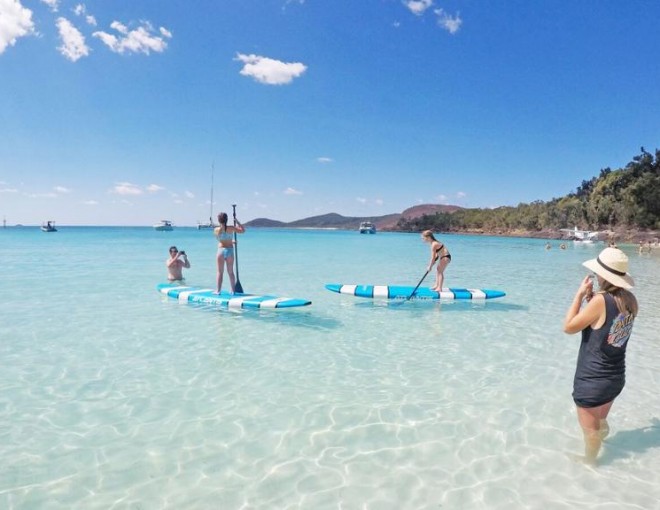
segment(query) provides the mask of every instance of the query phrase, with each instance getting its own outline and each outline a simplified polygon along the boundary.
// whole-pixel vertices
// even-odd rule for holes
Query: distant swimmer
[[[583,279],[566,313],[563,326],[564,332],[569,334],[582,333],[573,386],[573,398],[577,408],[578,421],[583,431],[585,446],[585,462],[595,465],[602,441],[609,434],[608,414],[616,397],[622,392],[625,382],[625,358],[627,346],[638,310],[638,302],[629,290],[635,285],[628,273],[628,258],[621,250],[607,247],[597,257],[582,264],[596,275],[599,291],[594,294],[591,274]]]
[[[566,246],[563,242],[561,245],[560,243],[560,248],[561,250],[565,250],[566,248]]]
[[[546,242],[545,247],[546,250],[550,250],[552,246],[551,245],[549,242]]]
[[[183,268],[190,268],[191,266],[186,254],[185,251],[178,251],[177,246],[171,246],[169,249],[169,259],[165,262],[168,269],[168,281],[173,282],[184,282],[183,272]]]
[[[218,248],[216,257],[217,267],[217,272],[216,293],[220,294],[222,288],[225,265],[230,280],[231,292],[235,294],[236,280],[234,272],[234,254],[233,233],[241,234],[245,232],[245,228],[235,219],[236,226],[227,226],[228,216],[224,211],[218,215],[218,220],[219,226],[214,229],[214,234],[218,242]]]
[[[429,289],[431,290],[441,292],[444,281],[444,271],[449,263],[451,262],[451,256],[446,247],[446,246],[435,238],[431,230],[427,230],[422,233],[422,241],[430,243],[431,253],[431,257],[428,266],[428,271],[430,271],[434,264],[437,262],[436,270],[437,270],[435,285]]]

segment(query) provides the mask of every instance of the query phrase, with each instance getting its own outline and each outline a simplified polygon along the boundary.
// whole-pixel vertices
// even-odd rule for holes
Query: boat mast
[[[211,181],[210,202],[210,212],[209,221],[211,228],[213,225],[213,209],[214,187],[214,162],[212,163],[211,176]]]

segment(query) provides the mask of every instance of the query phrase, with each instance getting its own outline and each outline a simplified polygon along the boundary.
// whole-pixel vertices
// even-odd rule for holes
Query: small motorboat
[[[153,228],[158,231],[171,231],[173,230],[173,226],[171,221],[167,220],[161,220],[160,223],[153,225]]]
[[[360,234],[375,234],[376,232],[376,228],[375,226],[372,222],[366,221],[360,223],[359,230]]]
[[[53,221],[47,221],[46,223],[41,225],[40,229],[44,232],[57,232],[57,230],[54,225],[56,223]]]

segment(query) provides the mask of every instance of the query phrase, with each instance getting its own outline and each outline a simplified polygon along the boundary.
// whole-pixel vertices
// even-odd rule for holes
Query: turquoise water
[[[193,267],[185,273],[189,284],[213,285],[215,246],[210,232],[183,228],[161,233],[148,228],[63,228],[49,235],[36,229],[0,229],[1,284],[0,309],[0,508],[261,509],[652,509],[660,499],[660,338],[660,252],[641,256],[628,249],[641,310],[628,351],[628,384],[610,414],[611,433],[596,470],[573,461],[568,454],[582,451],[582,440],[571,398],[572,379],[580,336],[563,335],[561,322],[583,272],[580,262],[595,256],[600,248],[568,244],[568,250],[545,250],[542,240],[442,235],[454,258],[446,273],[446,285],[506,290],[507,297],[483,303],[410,302],[397,306],[327,292],[324,283],[416,284],[424,273],[429,249],[416,234],[382,233],[370,236],[338,231],[251,230],[239,238],[239,277],[246,291],[312,299],[312,306],[293,311],[221,311],[207,306],[180,304],[157,293],[154,286],[165,279],[167,249],[171,243],[188,252]]]

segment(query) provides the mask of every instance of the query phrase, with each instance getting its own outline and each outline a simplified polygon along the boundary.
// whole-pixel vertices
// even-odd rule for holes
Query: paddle
[[[413,290],[411,294],[407,297],[405,301],[407,301],[411,299],[429,273],[431,269],[430,267],[425,273],[416,286]],[[433,261],[434,263],[437,259],[437,253],[435,257],[434,257]]]
[[[238,293],[245,293],[240,282],[239,275],[238,257],[237,238],[236,230],[234,230],[234,246],[235,256],[236,274],[235,291]],[[232,204],[233,212],[233,224],[235,229],[237,223],[236,212],[236,204]]]

